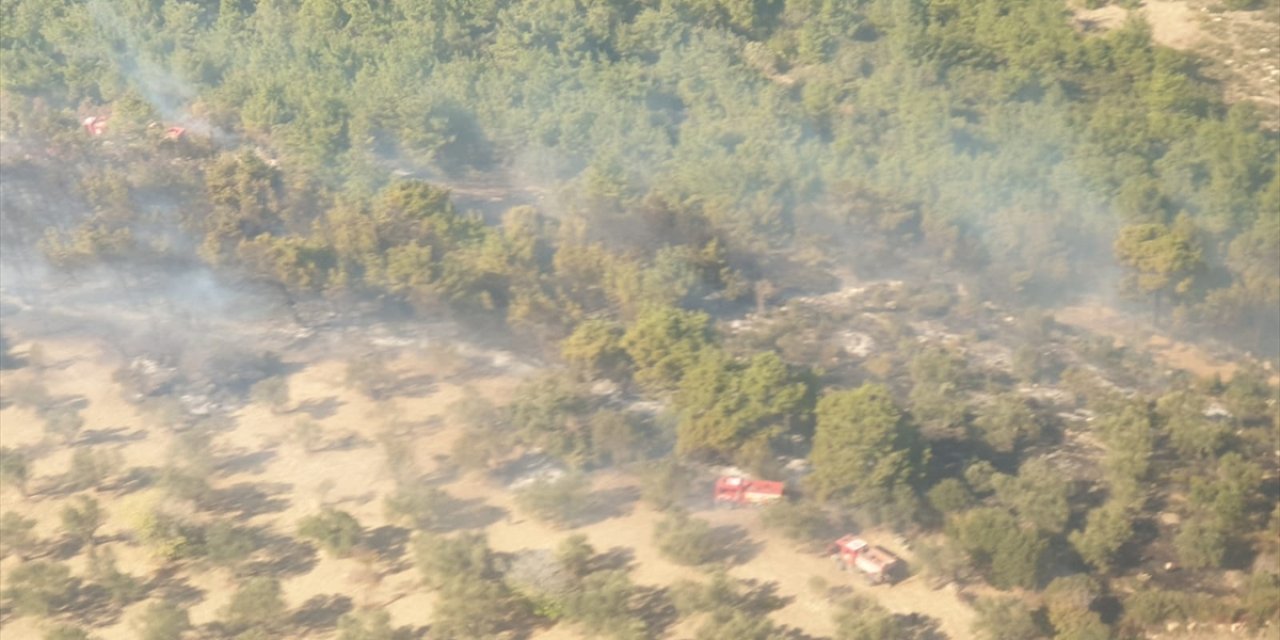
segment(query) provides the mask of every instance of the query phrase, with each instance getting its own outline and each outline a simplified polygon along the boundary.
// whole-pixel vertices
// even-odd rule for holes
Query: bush
[[[145,589],[141,580],[119,570],[114,553],[109,549],[93,552],[90,557],[90,574],[92,581],[102,587],[114,603],[120,606],[124,606],[141,598]]]
[[[11,571],[5,581],[4,597],[9,600],[14,610],[20,615],[31,615],[39,617],[46,617],[64,608],[74,599],[78,581],[72,577],[68,568],[64,565],[58,563],[38,561],[24,564]]]
[[[388,520],[392,522],[406,523],[418,530],[431,530],[440,524],[456,506],[456,500],[443,490],[434,487],[422,486],[402,487],[384,500],[384,509]]]
[[[348,557],[363,537],[363,529],[357,520],[346,512],[326,507],[321,513],[303,518],[299,521],[298,530],[300,536],[315,541],[327,552],[336,557]]]
[[[0,557],[5,557],[16,552],[20,559],[26,559],[26,555],[33,551],[38,544],[38,540],[33,532],[36,521],[22,516],[15,512],[9,511],[0,516]]]
[[[43,640],[91,640],[91,636],[84,630],[77,626],[66,624],[61,624],[51,628],[42,636]]]
[[[819,506],[810,502],[802,502],[798,503],[785,500],[781,500],[767,507],[761,516],[762,524],[767,528],[776,530],[789,539],[810,546],[826,542],[832,535],[832,525],[825,511]]]
[[[149,605],[135,624],[140,640],[179,640],[184,632],[191,628],[188,611],[168,602],[160,602]]]
[[[682,506],[688,497],[693,475],[691,471],[675,460],[666,460],[652,465],[644,472],[642,480],[642,499],[651,506],[663,512]]]
[[[260,629],[265,630],[278,627],[280,619],[287,608],[282,593],[280,582],[274,578],[262,577],[254,577],[245,582],[233,596],[223,613],[224,623],[236,633],[251,629]]]
[[[670,514],[656,524],[654,532],[655,543],[663,556],[676,563],[690,566],[704,564],[711,561],[715,558],[719,546],[716,542],[710,525],[704,520],[692,518],[684,511],[677,511]]]
[[[577,474],[569,474],[553,480],[540,480],[519,491],[516,496],[516,503],[521,510],[526,512],[536,519],[559,526],[570,526],[582,518],[589,507],[589,483],[585,477]]]

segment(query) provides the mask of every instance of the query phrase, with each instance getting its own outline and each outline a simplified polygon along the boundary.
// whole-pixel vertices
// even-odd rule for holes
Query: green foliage
[[[1163,422],[1164,430],[1175,450],[1185,459],[1193,461],[1204,460],[1217,453],[1225,441],[1227,435],[1225,427],[1211,420],[1204,415],[1207,403],[1205,398],[1189,390],[1171,392],[1160,398],[1157,404],[1157,411]]]
[[[1055,535],[1062,532],[1071,514],[1070,497],[1070,488],[1060,472],[1041,457],[1023,463],[1016,478],[998,474],[991,479],[997,500],[1016,511],[1020,520],[1035,527],[1046,534]]]
[[[835,616],[836,631],[835,640],[907,640],[913,636],[912,632],[896,617],[873,600],[865,596],[853,596],[842,602]]]
[[[964,481],[958,478],[947,478],[942,480],[928,491],[927,496],[930,505],[944,515],[964,511],[974,505],[974,498]]]
[[[1169,621],[1183,622],[1197,620],[1208,621],[1208,617],[1218,612],[1223,604],[1214,600],[1213,596],[1207,594],[1185,593],[1156,589],[1144,589],[1128,596],[1124,601],[1124,616],[1121,623],[1125,627],[1139,630],[1153,628]]]
[[[430,530],[440,525],[457,506],[457,501],[445,491],[435,487],[416,484],[397,488],[396,492],[384,499],[384,507],[389,521],[408,524],[416,530]]]
[[[96,499],[85,496],[76,496],[60,513],[64,530],[82,544],[92,546],[97,529],[102,525],[104,516]]]
[[[200,533],[197,528],[175,516],[155,509],[150,509],[141,514],[135,526],[135,534],[154,556],[165,561],[171,561],[198,555],[201,549]]]
[[[993,585],[1002,588],[1017,586],[1031,588],[1037,585],[1042,569],[1042,563],[1048,546],[1047,541],[1040,533],[1019,528],[1015,518],[1005,510],[996,508],[978,508],[953,517],[947,527],[948,537],[953,540],[968,553],[974,565],[984,571]]]
[[[10,571],[6,579],[3,595],[15,612],[21,615],[27,615],[44,618],[56,613],[66,607],[74,600],[79,581],[72,577],[68,568],[60,563],[37,561],[25,563]]]
[[[280,628],[282,616],[288,608],[283,598],[280,582],[276,579],[267,577],[253,577],[246,580],[232,596],[230,601],[222,612],[222,620],[233,633],[242,633],[251,629],[259,629],[263,631]]]
[[[818,402],[816,412],[817,420],[813,451],[810,456],[815,470],[811,477],[812,486],[818,496],[824,499],[840,499],[855,504],[863,504],[882,499],[896,487],[909,485],[919,473],[919,452],[915,434],[895,405],[887,388],[872,383],[854,390],[830,392]]]
[[[6,511],[0,517],[0,557],[7,557],[12,554],[17,554],[20,559],[25,559],[35,549],[39,542],[33,531],[37,522],[33,519],[27,518],[16,512]]]
[[[681,508],[689,495],[693,479],[693,472],[677,460],[668,459],[652,463],[643,473],[641,498],[649,505],[659,510],[664,511]]]
[[[829,541],[834,528],[827,513],[818,505],[812,502],[795,502],[783,500],[769,505],[761,515],[761,522],[767,528],[778,531],[787,538],[811,547]]]
[[[1015,450],[1020,444],[1033,443],[1040,437],[1041,429],[1038,419],[1027,405],[1026,401],[1016,394],[1006,394],[997,398],[995,402],[980,408],[974,423],[980,430],[983,438],[994,450],[1007,453]]]
[[[89,575],[93,582],[103,588],[114,603],[120,606],[129,604],[141,598],[145,591],[145,585],[140,579],[119,570],[114,552],[108,548],[100,551],[95,549],[90,556]]]
[[[677,402],[681,417],[677,432],[677,451],[684,455],[708,454],[726,457],[750,442],[766,443],[772,438],[790,431],[791,424],[804,421],[809,410],[806,405],[811,396],[807,383],[774,353],[759,353],[748,362],[739,362],[718,349],[704,349],[693,366],[686,369],[678,387]]]
[[[1195,285],[1195,278],[1204,266],[1201,249],[1197,247],[1193,232],[1185,227],[1192,223],[1186,218],[1180,218],[1173,228],[1157,223],[1136,224],[1122,228],[1115,242],[1115,252],[1118,260],[1132,271],[1123,286],[1133,294],[1153,297],[1157,310],[1163,298],[1175,298],[1188,296]]]
[[[585,577],[577,589],[565,600],[565,616],[592,637],[609,637],[626,640],[648,637],[645,625],[634,610],[638,589],[624,571],[613,570],[593,573]]]
[[[526,382],[516,391],[514,401],[509,409],[509,421],[521,441],[540,448],[576,467],[581,467],[591,456],[590,433],[586,424],[586,415],[592,405],[591,399],[585,390],[566,377],[558,375],[545,375]]]
[[[1100,587],[1097,582],[1088,576],[1079,574],[1054,579],[1045,589],[1044,596],[1048,611],[1048,619],[1055,631],[1054,638],[1070,638],[1076,640],[1105,640],[1112,637],[1112,631],[1101,619],[1098,613],[1090,608],[1100,593]]]
[[[652,445],[645,442],[646,439],[641,427],[634,418],[626,413],[609,410],[600,410],[589,417],[590,429],[590,439],[595,463],[603,466],[624,464],[641,459]]]
[[[183,633],[192,627],[187,610],[167,602],[157,602],[148,606],[142,613],[135,625],[140,640],[179,640]]]
[[[977,600],[974,604],[977,616],[973,624],[973,633],[983,640],[1035,640],[1045,635],[1034,617],[1033,612],[1021,599],[1009,597],[984,597]]]
[[[643,311],[628,328],[622,338],[621,346],[634,364],[636,381],[647,388],[656,391],[673,391],[686,374],[698,361],[700,352],[710,344],[712,338],[709,317],[704,313],[689,312],[667,307],[658,307]]]
[[[574,534],[561,541],[556,550],[556,557],[558,562],[567,572],[576,577],[580,578],[587,575],[592,561],[596,554],[596,550],[589,543],[586,536],[581,534]]]
[[[1102,418],[1099,430],[1107,449],[1103,465],[1113,496],[1128,503],[1141,499],[1139,486],[1147,477],[1150,467],[1150,458],[1153,451],[1155,434],[1146,407],[1136,403],[1127,403],[1118,413]]]
[[[921,424],[941,429],[957,426],[963,423],[967,412],[961,391],[965,385],[963,360],[943,349],[930,347],[922,350],[912,358],[909,368],[912,384],[909,401],[912,414]]]
[[[559,526],[571,526],[582,518],[590,507],[590,481],[580,474],[567,474],[555,479],[541,479],[522,489],[516,494],[516,503],[519,508],[537,519]]]
[[[79,490],[98,487],[120,469],[123,458],[119,451],[94,447],[96,448],[77,448],[72,455],[70,466],[66,478],[67,486]]]
[[[695,640],[715,640],[723,638],[731,638],[747,640],[781,640],[786,637],[781,628],[774,624],[765,616],[745,611],[716,610],[699,628],[695,635]]]
[[[665,557],[676,563],[689,566],[705,564],[713,560],[718,553],[720,545],[715,539],[710,524],[703,520],[691,517],[683,510],[675,510],[656,523],[654,530],[654,541],[660,553]]]
[[[414,550],[418,569],[422,574],[425,583],[432,588],[443,589],[456,581],[468,578],[491,579],[497,577],[493,555],[484,536],[479,534],[465,534],[449,537],[419,533],[414,540]]]
[[[8,447],[0,447],[0,483],[4,486],[12,486],[17,488],[25,495],[30,475],[30,468],[26,455],[19,450]]]
[[[302,518],[298,524],[298,533],[301,537],[313,540],[329,553],[337,557],[348,557],[363,538],[363,529],[357,520],[346,512],[330,508],[326,508],[320,513]]]
[[[68,624],[60,624],[51,628],[42,636],[43,640],[91,640],[92,638],[88,632],[77,626]]]
[[[1280,617],[1280,575],[1264,570],[1257,570],[1250,577],[1245,591],[1244,604],[1244,612],[1255,622],[1269,623],[1274,625]]]
[[[1101,572],[1108,573],[1114,569],[1118,551],[1129,541],[1133,534],[1133,514],[1130,506],[1114,499],[1089,512],[1084,528],[1069,535],[1070,542],[1082,559]]]
[[[615,322],[601,318],[593,318],[584,321],[576,326],[571,334],[560,345],[562,358],[589,377],[604,376],[612,377],[618,374],[627,363],[627,355],[622,346],[623,328]]]
[[[406,640],[410,635],[392,627],[390,614],[384,610],[372,610],[344,614],[338,621],[338,640]]]
[[[217,521],[206,527],[203,534],[204,559],[217,566],[235,570],[252,555],[258,545],[253,532],[224,521]]]

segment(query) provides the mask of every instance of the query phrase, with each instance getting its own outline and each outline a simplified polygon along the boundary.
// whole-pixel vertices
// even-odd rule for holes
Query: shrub
[[[361,540],[364,531],[358,521],[347,512],[326,507],[321,513],[303,518],[299,521],[298,534],[304,538],[314,540],[327,552],[336,557],[348,557]]]
[[[577,474],[569,474],[553,480],[540,480],[521,490],[516,496],[516,505],[536,519],[559,526],[571,525],[581,519],[589,506],[589,483],[585,477]]]
[[[674,562],[684,565],[699,565],[712,561],[715,557],[718,548],[710,525],[704,520],[692,518],[684,511],[675,511],[657,523],[654,532],[655,542],[661,554]]]

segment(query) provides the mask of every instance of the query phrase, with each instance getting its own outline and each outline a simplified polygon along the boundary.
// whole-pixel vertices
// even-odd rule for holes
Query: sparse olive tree
[[[408,640],[412,635],[405,630],[398,630],[392,626],[390,614],[384,610],[368,610],[344,614],[338,621],[338,640]]]
[[[69,624],[59,624],[47,630],[42,637],[42,640],[93,640],[93,636],[83,629],[77,626]]]
[[[573,472],[554,479],[541,479],[522,489],[516,494],[516,505],[534,518],[558,526],[571,526],[582,518],[590,507],[590,484],[586,477]]]
[[[405,523],[418,530],[431,530],[440,525],[457,506],[457,501],[445,491],[435,487],[418,485],[400,486],[396,492],[385,499],[384,504],[387,519],[392,522]]]
[[[134,624],[140,640],[180,640],[184,632],[192,628],[187,610],[169,602],[157,602],[148,606]]]
[[[17,488],[21,494],[25,496],[27,492],[27,485],[30,478],[30,467],[26,454],[16,449],[8,447],[0,447],[0,486],[11,486]]]
[[[556,550],[556,558],[563,569],[576,578],[582,578],[589,573],[591,563],[596,554],[596,550],[589,542],[586,536],[582,534],[574,534],[561,541]]]
[[[268,632],[281,630],[283,613],[288,609],[283,597],[280,583],[277,579],[266,577],[254,577],[247,580],[235,593],[222,613],[223,621],[233,633],[242,633],[252,629]]]
[[[719,546],[715,539],[710,525],[704,520],[690,517],[684,510],[678,510],[670,513],[655,525],[654,534],[655,544],[662,555],[676,563],[684,565],[700,565],[712,561],[716,556]]]
[[[66,483],[69,488],[81,490],[100,487],[121,469],[123,462],[123,458],[119,451],[98,447],[77,448],[72,455],[71,464],[66,476]]]
[[[124,606],[140,599],[145,591],[145,586],[139,578],[123,572],[118,568],[116,557],[113,551],[109,547],[104,549],[95,549],[90,553],[89,574],[91,581],[103,588],[112,602],[119,606]]]
[[[91,497],[83,496],[76,496],[61,512],[61,518],[64,530],[80,543],[89,547],[93,547],[97,530],[103,523],[104,515],[97,500]]]
[[[652,464],[643,472],[642,485],[642,499],[651,506],[662,511],[680,508],[688,498],[693,480],[693,472],[677,460],[669,458]]]
[[[978,599],[974,604],[977,615],[971,630],[982,640],[1038,640],[1046,635],[1034,618],[1034,613],[1020,598],[1006,597],[984,597]]]
[[[7,577],[2,595],[19,615],[29,615],[43,618],[62,610],[75,599],[79,581],[71,576],[70,570],[61,563],[41,561],[27,562],[12,570]]]
[[[363,538],[363,529],[357,520],[347,512],[326,507],[321,513],[305,517],[298,522],[298,532],[301,537],[313,540],[329,553],[337,557],[348,557]]]
[[[26,560],[31,552],[38,546],[39,540],[33,531],[37,523],[34,519],[27,518],[16,512],[6,511],[0,517],[0,557],[6,557],[12,554],[17,554],[19,559]]]

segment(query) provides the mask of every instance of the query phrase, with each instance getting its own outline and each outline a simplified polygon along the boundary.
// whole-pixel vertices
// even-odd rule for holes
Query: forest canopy
[[[303,291],[365,290],[412,299],[444,299],[475,310],[505,310],[514,320],[554,324],[608,307],[635,314],[647,303],[684,304],[718,290],[741,298],[764,253],[773,248],[809,248],[867,271],[888,268],[901,255],[928,255],[932,266],[981,273],[987,295],[1035,301],[1111,283],[1181,329],[1211,329],[1248,347],[1274,349],[1280,286],[1280,178],[1275,133],[1261,129],[1249,104],[1225,105],[1195,56],[1155,45],[1140,17],[1102,35],[1075,31],[1061,0],[736,2],[727,0],[410,2],[396,0],[7,2],[0,41],[6,137],[25,141],[76,166],[93,213],[38,221],[7,213],[11,244],[42,236],[49,259],[68,267],[118,259],[147,248],[189,257],[156,222],[184,228],[206,262],[235,267]],[[389,186],[397,173],[449,183],[499,171],[557,195],[553,221],[533,214],[488,229],[416,187]],[[188,135],[156,157],[137,146],[167,144],[149,123],[183,126]],[[103,136],[87,141],[75,118],[110,116]],[[168,215],[141,204],[174,201],[184,212]]]

